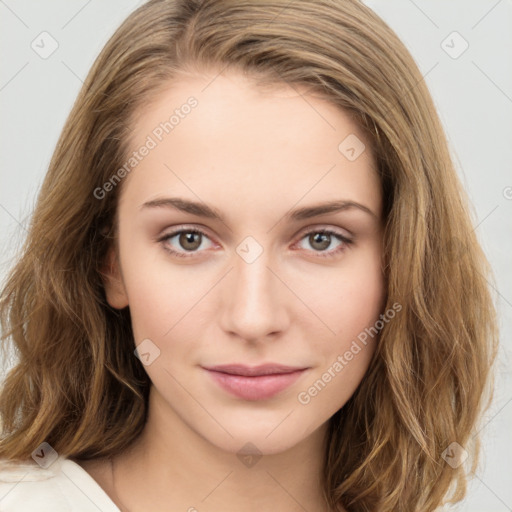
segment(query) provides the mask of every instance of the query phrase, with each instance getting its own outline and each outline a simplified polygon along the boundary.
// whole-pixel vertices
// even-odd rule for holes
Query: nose
[[[270,259],[265,251],[254,261],[249,263],[237,254],[234,255],[234,268],[228,275],[224,283],[223,294],[223,310],[221,314],[221,326],[225,332],[251,342],[263,341],[271,335],[276,336],[287,329],[289,321],[289,313],[286,302],[290,300],[291,293],[283,283],[283,279],[278,277]]]

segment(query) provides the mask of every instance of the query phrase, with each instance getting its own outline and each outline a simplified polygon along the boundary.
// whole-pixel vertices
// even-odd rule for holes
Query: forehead
[[[240,74],[229,73],[217,75],[189,75],[173,81],[147,104],[140,107],[134,120],[130,148],[135,151],[151,139],[153,148],[134,168],[124,186],[129,189],[127,193],[138,200],[147,199],[160,193],[182,192],[197,199],[204,196],[225,201],[226,197],[234,194],[242,205],[295,203],[307,195],[312,200],[338,199],[345,193],[362,202],[372,202],[376,209],[380,209],[380,199],[375,194],[379,182],[371,152],[366,148],[352,161],[343,151],[347,140],[359,150],[368,146],[359,127],[348,114],[326,100],[308,92],[306,87],[279,83],[261,86]]]

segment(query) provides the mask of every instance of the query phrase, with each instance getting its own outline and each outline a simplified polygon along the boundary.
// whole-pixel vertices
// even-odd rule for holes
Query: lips
[[[265,364],[253,367],[237,364],[221,365],[204,368],[211,371],[215,371],[232,375],[247,376],[257,376],[279,374],[286,374],[305,369],[304,367],[294,367],[277,364]]]
[[[232,395],[245,400],[253,401],[269,399],[283,391],[294,383],[307,369],[303,367],[294,367],[277,364],[268,364],[252,367],[236,364],[231,364],[203,368],[220,388]]]

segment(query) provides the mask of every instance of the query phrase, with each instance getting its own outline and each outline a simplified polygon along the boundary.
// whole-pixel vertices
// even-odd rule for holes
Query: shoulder
[[[5,512],[68,512],[89,511],[119,512],[118,508],[93,478],[78,464],[70,459],[63,457],[59,457],[45,469],[31,459],[23,462],[0,459],[0,511]]]

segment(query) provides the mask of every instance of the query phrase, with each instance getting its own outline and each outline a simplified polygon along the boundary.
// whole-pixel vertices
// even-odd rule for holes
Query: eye
[[[316,229],[308,232],[301,238],[301,241],[306,240],[309,245],[313,248],[312,251],[317,253],[321,257],[331,257],[336,255],[346,249],[346,247],[353,243],[353,240],[336,231],[327,229]],[[330,247],[335,241],[339,242],[335,249],[328,251],[325,250]]]
[[[192,229],[179,229],[165,235],[158,240],[163,244],[164,249],[174,255],[180,257],[186,257],[193,256],[194,253],[199,252],[199,249],[204,249],[203,243],[205,239],[209,239],[206,233],[196,228]],[[174,241],[175,245],[171,244],[173,239],[177,239]]]

